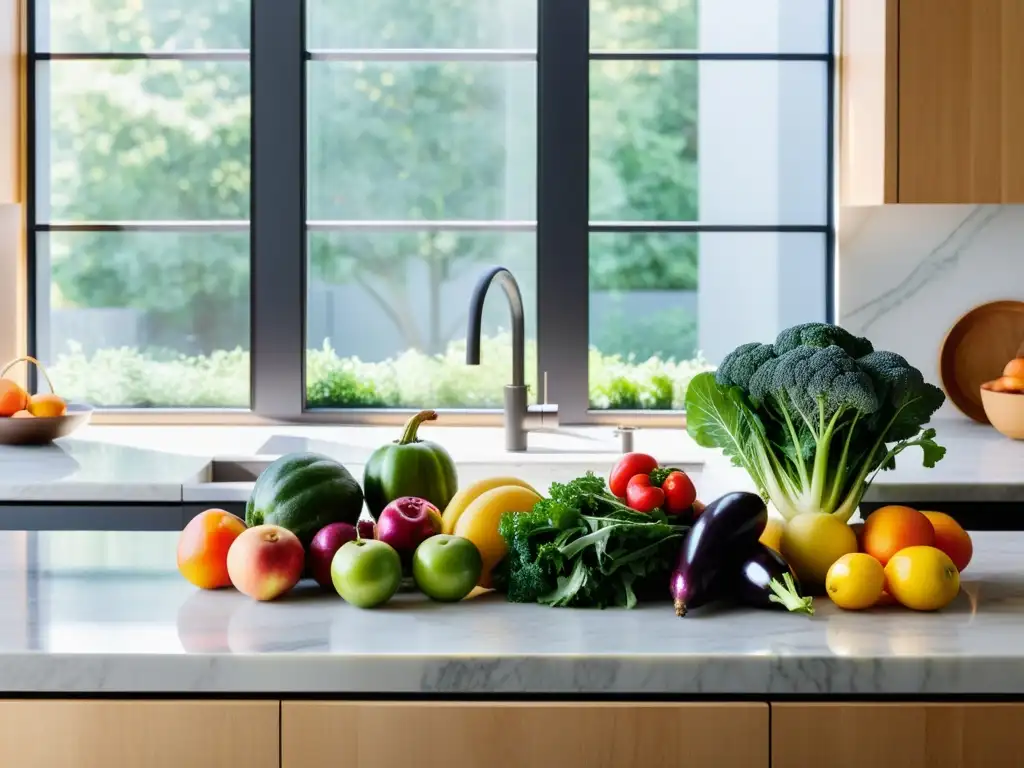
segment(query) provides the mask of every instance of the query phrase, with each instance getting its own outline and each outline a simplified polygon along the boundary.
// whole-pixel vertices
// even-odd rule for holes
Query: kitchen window
[[[357,4],[319,0],[31,0],[30,10],[30,350],[47,362],[65,394],[113,409],[216,409],[313,422],[398,421],[408,409],[438,406],[470,422],[495,420],[513,367],[509,307],[497,286],[489,292],[482,321],[481,366],[465,366],[469,296],[479,274],[492,263],[509,267],[520,285],[525,305],[525,366],[530,403],[557,403],[562,424],[638,419],[680,411],[687,380],[740,342],[768,339],[793,322],[832,319],[833,2],[824,0],[391,0]]]

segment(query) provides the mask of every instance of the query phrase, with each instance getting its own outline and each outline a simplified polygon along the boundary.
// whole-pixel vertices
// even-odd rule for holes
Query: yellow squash
[[[532,489],[515,486],[502,486],[485,492],[472,501],[459,517],[454,527],[453,534],[468,539],[474,543],[482,556],[483,564],[480,586],[489,587],[491,583],[491,571],[507,555],[507,547],[497,528],[503,514],[528,511],[542,498]]]
[[[514,477],[498,476],[480,480],[458,491],[443,511],[442,520],[443,524],[442,532],[446,534],[453,534],[458,520],[472,502],[484,493],[493,489],[507,486],[524,488],[536,493],[535,489],[523,480]]]

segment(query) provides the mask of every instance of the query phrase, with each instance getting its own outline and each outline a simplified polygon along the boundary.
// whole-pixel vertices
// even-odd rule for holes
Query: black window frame
[[[514,231],[525,226],[536,234],[538,382],[528,382],[541,393],[540,402],[557,403],[561,424],[662,422],[679,418],[680,411],[591,410],[589,400],[589,241],[591,233],[707,233],[711,232],[818,233],[825,236],[825,320],[835,322],[835,10],[837,0],[827,0],[828,45],[824,53],[765,53],[681,51],[608,51],[590,49],[589,3],[582,0],[538,0],[537,51],[447,52],[462,60],[537,61],[537,216],[535,226],[530,222],[483,222],[480,231]],[[306,408],[306,333],[307,241],[310,230],[339,231],[352,222],[307,222],[306,87],[309,64],[318,59],[373,56],[368,51],[312,51],[307,48],[305,0],[251,0],[250,50],[129,53],[38,51],[39,5],[47,0],[27,0],[27,170],[28,350],[35,357],[40,351],[39,234],[59,231],[176,232],[188,229],[205,232],[244,231],[250,232],[250,409],[202,409],[202,411],[248,412],[277,421],[322,423],[390,423],[403,421],[413,409]],[[826,217],[823,225],[714,225],[695,222],[597,222],[589,220],[589,74],[591,62],[608,60],[707,61],[816,61],[826,67]],[[60,60],[157,60],[161,59],[205,61],[248,60],[251,78],[251,202],[249,222],[51,222],[38,219],[38,114],[41,104],[36,72],[41,62]],[[465,423],[493,423],[501,411],[444,409]],[[454,223],[422,222],[416,228],[448,229]],[[197,410],[195,409],[103,409],[136,412]]]

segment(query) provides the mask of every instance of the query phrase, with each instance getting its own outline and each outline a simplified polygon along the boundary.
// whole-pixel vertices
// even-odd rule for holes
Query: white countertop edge
[[[0,653],[0,693],[92,693],[259,694],[272,698],[283,695],[324,694],[488,695],[553,694],[588,696],[606,694],[745,695],[749,696],[798,695],[971,695],[1018,694],[1024,687],[1024,667],[1018,657],[927,657],[885,658],[856,657],[695,654],[691,657],[642,656],[501,656],[457,657],[384,655],[375,657],[287,652],[246,655],[222,654],[138,655]]]

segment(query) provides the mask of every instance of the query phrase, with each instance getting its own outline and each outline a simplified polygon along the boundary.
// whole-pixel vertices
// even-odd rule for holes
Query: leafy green
[[[924,381],[921,372],[896,353],[874,350],[870,342],[833,325],[812,322],[784,330],[772,345],[754,343],[742,345],[725,357],[717,372],[699,374],[690,382],[685,400],[688,433],[700,446],[719,448],[737,465],[745,468],[757,486],[787,519],[804,512],[826,512],[847,521],[854,513],[876,472],[894,468],[896,456],[910,446],[922,447],[924,466],[933,468],[946,451],[934,441],[935,429],[922,429],[945,399],[941,390]]]
[[[535,504],[529,512],[504,514],[498,528],[509,549],[496,581],[512,602],[536,602],[553,606],[596,607],[619,606],[633,608],[642,596],[653,593],[662,595],[687,526],[673,524],[664,515],[640,513],[625,506],[608,492],[604,480],[590,472],[567,483],[552,483],[548,497]]]

